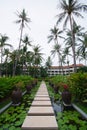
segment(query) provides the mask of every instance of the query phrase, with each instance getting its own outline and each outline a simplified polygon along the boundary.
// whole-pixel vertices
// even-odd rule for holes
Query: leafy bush
[[[68,77],[68,82],[72,92],[74,96],[72,97],[76,97],[74,98],[82,101],[87,99],[87,73],[83,73],[79,72],[81,73],[76,73],[69,76],[71,77]]]
[[[87,130],[87,124],[86,120],[83,120],[80,114],[76,111],[65,111],[62,113],[63,112],[58,112],[57,115],[57,120],[59,128],[59,130]]]
[[[29,76],[17,76],[15,77],[1,77],[0,80],[0,99],[2,99],[6,97],[9,97],[7,96],[12,94],[11,93],[14,88],[14,86],[20,87],[24,92],[25,86],[28,82],[29,82],[34,80],[35,79]]]
[[[58,76],[51,77],[49,80],[50,85],[53,86],[53,87],[56,93],[56,89],[58,94],[58,90],[63,91],[63,88],[64,84],[67,84],[67,76],[60,75],[56,75]]]
[[[39,85],[37,85],[34,89],[33,87],[31,94],[25,94],[22,99],[22,104],[21,102],[20,106],[12,106],[10,107],[4,112],[0,115],[0,130],[21,130],[21,127],[22,125],[26,115],[27,115],[27,111],[28,112],[32,102],[36,93],[38,89]]]

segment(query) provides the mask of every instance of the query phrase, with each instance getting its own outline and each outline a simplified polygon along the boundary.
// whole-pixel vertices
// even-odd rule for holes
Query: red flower
[[[68,85],[66,84],[63,85],[64,89],[68,89]]]

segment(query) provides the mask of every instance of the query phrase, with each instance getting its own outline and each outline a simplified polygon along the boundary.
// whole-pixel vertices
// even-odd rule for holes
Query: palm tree
[[[52,65],[52,61],[50,56],[48,56],[48,57],[45,64],[46,68],[50,68]]]
[[[76,43],[79,43],[77,41],[79,40],[79,36],[80,38],[83,34],[82,30],[85,29],[80,26],[77,26],[74,22],[73,29],[74,40],[75,52],[75,58],[76,56],[76,46],[78,46],[80,45]],[[65,38],[65,42],[64,40],[66,46],[67,46],[64,51],[66,52],[64,53],[68,53],[69,49],[72,48],[72,53],[73,51],[72,37],[71,30],[67,29],[66,32],[67,38]]]
[[[64,48],[63,53],[65,56],[67,61],[68,67],[69,65],[69,56],[73,56],[70,54],[69,47],[65,47],[67,48]]]
[[[41,53],[41,47],[38,45],[34,46],[33,47],[33,51],[31,52],[32,56],[32,61],[33,59],[32,64],[33,66],[37,66],[41,64],[43,57],[42,58],[43,53]]]
[[[19,19],[15,22],[18,24],[20,23],[20,36],[19,45],[19,49],[17,58],[15,62],[15,69],[14,73],[16,70],[17,63],[20,58],[20,54],[19,54],[21,46],[22,37],[23,33],[23,28],[24,30],[25,24],[28,28],[28,24],[26,23],[30,22],[30,18],[28,18],[26,13],[25,10],[24,8],[20,14],[17,10],[17,15]]]
[[[4,49],[4,54],[2,55],[6,56],[5,59],[6,71],[6,75],[7,77],[7,73],[8,69],[7,71],[8,65],[8,60],[10,56],[11,52],[10,53],[9,49]]]
[[[76,64],[75,49],[75,44],[73,30],[73,23],[75,23],[75,21],[73,15],[77,16],[78,17],[82,17],[83,19],[83,17],[79,12],[83,10],[83,11],[87,11],[87,5],[84,5],[78,2],[78,0],[68,0],[68,2],[64,0],[63,0],[60,2],[60,6],[62,10],[62,14],[61,12],[58,16],[57,14],[58,17],[57,24],[63,20],[65,17],[64,27],[65,27],[69,19],[70,23],[70,25],[71,29],[72,39],[71,38],[72,42],[73,54],[74,68],[74,72],[78,71],[76,69]]]
[[[12,75],[15,76],[17,64],[16,66],[16,63],[19,52],[18,51],[20,50],[15,50],[11,53],[10,54],[10,62],[11,62],[13,66],[12,70],[12,72],[13,70]]]
[[[62,53],[60,59],[61,65],[62,73],[64,76],[63,65],[64,63],[65,65],[65,55],[62,55]]]
[[[4,35],[0,35],[0,50],[1,56],[1,60],[0,73],[0,77],[2,74],[1,70],[2,72],[2,68],[3,56],[4,47],[7,46],[12,47],[12,45],[11,45],[7,43],[6,43],[9,38],[7,37],[9,36]]]
[[[69,64],[70,60],[69,62],[69,56],[73,56],[70,54],[69,47],[65,47],[67,48],[64,48],[63,53],[66,59],[68,67],[69,69]],[[70,70],[69,73],[70,75]]]
[[[26,24],[27,27],[29,25],[26,23],[30,22],[30,18],[28,18],[26,13],[24,8],[20,14],[17,10],[17,15],[19,19],[15,22],[18,24],[20,23],[20,35],[19,46],[19,50],[20,50],[22,38],[23,32],[23,30]]]
[[[53,50],[51,50],[51,55],[53,55],[53,57],[57,54],[58,55],[59,65],[60,67],[61,65],[61,46],[57,44],[56,44],[53,46]]]
[[[42,53],[41,52],[41,47],[39,45],[36,45],[32,46],[32,48],[33,50],[30,52],[32,65],[33,66],[32,71],[33,73],[31,74],[35,77],[37,77],[39,74],[39,68],[41,64],[43,59],[42,55],[44,54]]]
[[[61,38],[63,37],[60,35],[63,31],[59,31],[59,30],[55,25],[54,28],[50,30],[51,34],[51,35],[48,36],[48,40],[49,38],[48,43],[49,43],[53,40],[55,44],[58,44],[58,37]]]
[[[87,57],[86,59],[87,55],[87,33],[86,31],[82,37],[82,39],[79,38],[79,40],[81,44],[78,49],[78,50],[82,56],[85,60],[86,61]],[[84,63],[86,64],[86,62]]]
[[[28,36],[26,35],[23,40],[22,40],[24,44],[23,50],[23,52],[24,50],[23,55],[25,51],[25,60],[26,58],[25,62],[26,64],[27,60],[27,47],[30,46],[31,46],[31,41],[30,41]]]

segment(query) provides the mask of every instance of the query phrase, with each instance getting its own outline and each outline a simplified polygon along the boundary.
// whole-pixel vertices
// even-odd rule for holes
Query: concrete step
[[[36,97],[35,96],[34,101],[50,101],[50,98],[48,97]]]
[[[51,101],[33,101],[31,105],[32,106],[51,106]]]
[[[51,107],[46,107],[42,106],[44,107],[30,107],[29,111],[28,112],[28,116],[54,116],[54,112],[52,107],[50,106]]]
[[[55,116],[26,116],[26,117],[22,126],[22,130],[58,130],[57,122],[56,121]]]

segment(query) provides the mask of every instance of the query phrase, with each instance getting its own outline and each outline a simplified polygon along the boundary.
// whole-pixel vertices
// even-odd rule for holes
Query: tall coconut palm
[[[14,73],[16,70],[17,63],[20,58],[20,54],[19,54],[21,46],[22,37],[23,33],[23,28],[24,30],[25,24],[28,28],[28,23],[30,22],[30,18],[28,18],[26,13],[25,10],[24,8],[20,14],[17,10],[17,14],[16,14],[18,17],[19,19],[15,22],[18,24],[20,24],[20,35],[19,46],[18,50],[19,49],[17,58],[15,62],[15,69]]]
[[[59,66],[61,66],[61,46],[57,44],[56,43],[53,47],[52,51],[51,49],[51,55],[54,57],[57,53],[58,58]]]
[[[7,46],[12,47],[12,45],[8,44],[7,41],[9,39],[8,36],[4,35],[0,35],[0,50],[1,56],[1,60],[0,73],[0,77],[2,75],[2,71],[1,73],[2,68],[3,56],[4,47]]]
[[[37,66],[41,64],[43,57],[42,58],[43,53],[41,53],[41,47],[38,45],[34,46],[33,47],[33,51],[31,52],[32,56],[32,61],[33,59],[32,64],[35,66]]]
[[[5,62],[4,62],[6,66],[6,75],[7,77],[7,73],[8,69],[7,71],[9,59],[11,53],[9,49],[4,49],[4,54],[2,55],[7,56],[5,58]]]
[[[13,69],[12,75],[15,76],[16,70],[16,63],[18,55],[18,50],[14,50],[10,55],[10,60],[12,63],[13,67],[12,71]]]
[[[83,34],[83,32],[82,32],[84,28],[80,27],[82,26],[77,26],[74,22],[73,29],[74,42],[75,50],[75,59],[76,57],[76,47],[79,46],[78,42],[79,36],[80,38]],[[71,30],[67,29],[66,32],[66,37],[64,41],[67,49],[65,49],[66,51],[65,50],[66,54],[68,50],[69,52],[69,48],[70,50],[71,48],[73,53],[73,48],[72,39],[72,35]]]
[[[55,25],[54,28],[50,30],[51,34],[51,35],[48,36],[48,40],[49,38],[48,43],[49,43],[53,40],[55,44],[59,44],[58,41],[58,37],[61,38],[63,37],[60,35],[63,31],[59,31],[59,30]]]
[[[65,49],[64,47],[63,54],[65,56],[67,65],[68,65],[68,69],[69,67],[69,62],[70,64],[69,56],[73,56],[70,54],[69,47],[66,47]],[[69,73],[70,75],[70,70]]]
[[[26,58],[25,64],[27,61],[27,52],[28,46],[31,46],[31,41],[30,41],[28,36],[26,35],[22,41],[23,41],[24,45],[23,50],[25,53],[25,60]],[[24,54],[24,53],[23,52],[23,54]]]
[[[35,45],[31,47],[34,47],[31,49],[34,49],[30,52],[31,56],[31,60],[33,68],[33,76],[36,77],[39,75],[39,70],[38,70],[41,64],[43,59],[42,55],[44,54],[42,53],[41,52],[41,47],[39,45]]]
[[[20,35],[19,46],[19,50],[20,50],[22,38],[23,32],[23,30],[26,24],[27,27],[29,22],[30,22],[30,18],[27,17],[27,13],[26,13],[24,8],[20,14],[17,10],[17,15],[19,19],[15,22],[18,24],[20,24]]]
[[[48,56],[48,57],[45,64],[46,68],[50,68],[52,65],[52,61],[50,56]]]
[[[74,68],[74,72],[78,71],[77,70],[76,68],[76,64],[75,49],[75,44],[73,30],[73,23],[75,23],[74,17],[72,16],[82,17],[83,19],[83,17],[80,13],[80,11],[87,11],[87,5],[84,5],[78,2],[80,1],[76,0],[68,0],[68,2],[64,0],[62,0],[60,3],[60,7],[62,10],[62,14],[61,12],[58,16],[57,14],[58,17],[57,24],[63,20],[65,17],[64,27],[65,27],[69,19],[70,23],[72,37],[72,41],[73,55]]]
[[[87,57],[86,59],[87,55],[87,33],[86,31],[82,37],[84,38],[80,39],[79,37],[79,40],[81,44],[78,49],[78,50],[82,56],[85,60],[86,61]],[[86,62],[84,63],[86,64]]]
[[[80,63],[80,62],[82,59],[82,55],[79,49],[76,51],[76,57],[79,61],[79,65]]]

